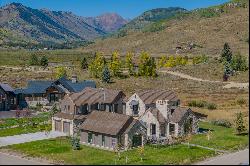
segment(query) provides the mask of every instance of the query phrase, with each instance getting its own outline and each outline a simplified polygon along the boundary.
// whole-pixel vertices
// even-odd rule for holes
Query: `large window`
[[[156,133],[156,124],[151,124],[150,128],[151,130],[151,135],[155,135]]]
[[[113,138],[112,138],[111,142],[112,140],[111,144],[112,148],[115,148],[116,144],[116,140],[117,139]]]
[[[175,124],[171,124],[170,122],[169,126],[169,130],[170,134],[174,134],[175,132]]]
[[[92,133],[88,133],[88,143],[93,143],[93,134]]]

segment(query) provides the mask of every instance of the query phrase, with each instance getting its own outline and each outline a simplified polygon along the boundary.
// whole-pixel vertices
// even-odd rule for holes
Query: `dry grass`
[[[249,45],[246,41],[249,36],[249,8],[232,9],[228,12],[223,13],[220,17],[197,19],[171,20],[173,21],[168,22],[168,27],[162,31],[156,32],[152,32],[144,33],[138,32],[132,33],[124,37],[120,38],[109,38],[104,40],[100,40],[96,42],[97,43],[82,49],[87,52],[101,51],[106,54],[110,54],[114,50],[118,50],[123,53],[130,51],[139,52],[145,50],[149,52],[154,56],[160,56],[166,54],[171,54],[175,53],[175,47],[184,44],[185,46],[190,42],[197,44],[202,46],[202,48],[195,48],[191,50],[185,52],[184,54],[199,54],[216,55],[220,54],[222,48],[224,43],[228,42],[232,48],[233,52],[240,52],[244,55],[249,55]]]

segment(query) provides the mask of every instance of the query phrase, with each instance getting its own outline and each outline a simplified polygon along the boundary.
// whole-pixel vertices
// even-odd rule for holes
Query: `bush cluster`
[[[206,108],[210,110],[212,110],[217,109],[217,105],[213,103],[209,103],[205,101],[201,100],[195,101],[197,100],[193,100],[189,102],[188,105],[189,107],[193,107]]]
[[[214,120],[212,121],[211,122],[211,123],[218,126],[222,126],[227,128],[231,128],[232,127],[232,123],[230,121],[226,120]]]

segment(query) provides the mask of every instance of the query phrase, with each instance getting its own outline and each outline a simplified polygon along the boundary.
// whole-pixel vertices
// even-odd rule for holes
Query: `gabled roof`
[[[167,121],[160,111],[156,108],[149,108],[148,111],[150,111],[160,124],[163,124],[167,122]]]
[[[4,91],[9,92],[14,92],[14,90],[10,85],[2,83],[0,83],[0,86]]]
[[[80,127],[80,129],[82,129],[88,131],[99,133],[116,136],[116,135],[124,133],[126,130],[130,125],[130,124],[135,123],[134,118],[130,116],[122,114],[114,113],[103,111],[92,111],[87,117],[86,119]]]
[[[177,107],[172,114],[171,118],[170,119],[171,122],[178,123],[182,120],[186,113],[191,112],[193,111],[189,108]]]
[[[149,90],[145,91],[141,91],[136,93],[145,104],[150,104],[154,103],[158,100],[164,100],[175,101],[179,100],[174,92],[170,90]]]
[[[96,86],[95,82],[90,80],[85,80],[81,82],[73,83],[72,82],[72,81],[67,79],[63,77],[55,81],[47,80],[32,80],[28,81],[28,83],[27,88],[23,89],[15,89],[15,94],[23,93],[24,94],[38,94],[45,93],[48,87],[53,86],[59,90],[59,91],[63,92],[65,91],[64,89],[65,87],[68,91],[73,92],[79,92],[85,88],[86,87],[90,87],[95,88]],[[62,85],[64,88],[63,88],[58,85]]]
[[[74,103],[78,106],[86,104],[101,103],[112,103],[121,95],[125,96],[125,95],[122,91],[118,90],[114,90],[103,88],[94,88],[86,87],[86,88],[82,90],[82,91],[78,93],[74,93],[69,96]]]

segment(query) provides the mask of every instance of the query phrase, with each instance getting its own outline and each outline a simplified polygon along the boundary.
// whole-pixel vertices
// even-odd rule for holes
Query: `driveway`
[[[48,165],[51,163],[47,163],[38,161],[32,159],[32,160],[25,159],[21,157],[7,154],[3,153],[0,152],[0,165]]]
[[[41,132],[25,134],[17,135],[14,136],[0,137],[0,147],[9,145],[18,144],[22,143],[35,141],[40,140],[48,139],[53,138],[64,136],[66,136],[66,134],[61,132],[53,131],[52,131],[47,135],[46,136],[45,132]]]
[[[196,165],[243,165],[249,165],[249,149],[244,149],[246,150],[239,151],[234,153],[226,154],[212,158],[206,160],[198,163],[193,164]]]

